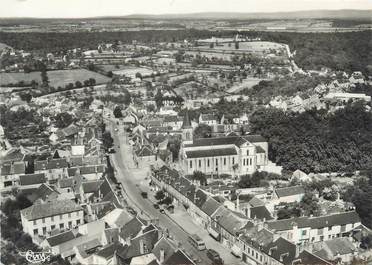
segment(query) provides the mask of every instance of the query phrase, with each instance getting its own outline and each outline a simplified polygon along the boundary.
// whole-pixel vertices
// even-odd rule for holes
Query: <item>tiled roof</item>
[[[333,264],[305,250],[301,252],[299,256],[293,263],[293,265],[333,265]]]
[[[6,164],[2,165],[1,170],[1,175],[3,176],[17,174],[24,174],[25,172],[25,165],[23,161],[19,161],[17,162],[13,162]]]
[[[183,251],[179,250],[178,250],[164,262],[164,265],[193,265],[195,264]]]
[[[264,149],[260,146],[256,146],[256,153],[266,153]]]
[[[251,207],[250,210],[250,218],[255,219],[255,218],[263,220],[263,219],[268,220],[274,219],[273,218],[269,211],[266,207],[267,206],[259,206],[255,207]]]
[[[211,197],[208,197],[208,198],[202,206],[201,209],[204,212],[209,216],[213,216],[212,215],[217,209],[217,208],[221,206],[221,204],[216,201],[216,200]]]
[[[234,145],[238,146],[238,147],[247,142],[253,143],[260,142],[266,142],[266,139],[259,135],[246,135],[244,136],[234,136],[222,137],[206,138],[194,139],[193,143],[185,145],[185,147],[209,146],[228,145]]]
[[[175,246],[167,239],[163,237],[155,244],[153,251],[151,252],[156,256],[159,261],[160,257],[160,251],[163,250],[164,252],[164,260],[167,260],[176,250],[176,246]]]
[[[39,161],[35,161],[34,166],[35,171],[44,170],[54,169],[63,168],[67,168],[68,166],[67,162],[65,158],[58,158],[60,159],[55,159]]]
[[[360,218],[355,211],[350,211],[348,212],[338,213],[324,216],[316,217],[302,217],[270,221],[267,222],[269,228],[278,231],[284,231],[293,229],[293,223],[297,224],[298,228],[310,227],[313,229],[317,229],[337,225],[342,225],[356,223],[360,223]]]
[[[24,186],[25,185],[29,185],[45,183],[46,181],[45,174],[43,173],[39,173],[41,174],[33,174],[21,175],[19,178],[20,181],[20,185]]]
[[[11,167],[11,165],[9,164],[5,164],[1,166],[1,176],[5,176],[10,175]]]
[[[292,243],[281,237],[280,236],[277,240],[263,247],[263,251],[267,254],[269,254],[271,248],[271,254],[270,256],[285,265],[289,265],[293,263],[292,262],[296,257],[296,245]]]
[[[304,194],[305,192],[304,188],[301,186],[291,186],[293,187],[289,187],[279,188],[275,189],[275,193],[276,193],[278,197],[282,197],[295,195]]]
[[[232,147],[231,148],[227,148],[213,149],[203,150],[187,151],[185,152],[188,159],[189,158],[193,158],[208,157],[223,156],[236,155],[237,153],[236,149]]]
[[[59,182],[59,187],[62,188],[72,187],[74,183],[74,178],[70,177],[72,178],[67,178],[59,179],[58,184]]]
[[[53,201],[41,204],[35,204],[29,207],[22,210],[21,211],[22,215],[28,220],[34,220],[42,218],[64,214],[81,210],[83,210],[83,208],[70,200],[62,200],[58,201]]]
[[[46,239],[49,244],[51,247],[62,244],[75,238],[75,237],[74,233],[70,230],[65,232],[64,232],[50,237]]]
[[[115,252],[117,249],[117,243],[113,243],[105,246],[96,253],[94,254],[96,255],[105,258],[107,260],[113,257]]]
[[[216,116],[213,114],[200,114],[200,117],[202,121],[206,121],[217,120]]]
[[[356,248],[353,244],[349,239],[350,238],[333,238],[335,239],[328,240],[324,242],[335,257],[338,254],[342,255],[349,254],[353,253],[356,249]]]
[[[82,186],[84,193],[92,193],[98,190],[98,189],[103,182],[102,180],[93,180],[95,181],[90,181],[82,182]]]
[[[119,234],[122,239],[126,240],[126,238],[131,237],[131,238],[137,236],[137,235],[141,230],[141,229],[144,224],[137,218],[134,218],[126,224],[121,230]]]
[[[155,155],[153,151],[152,151],[150,147],[146,146],[143,146],[143,147],[139,149],[135,152],[137,156],[142,157],[151,156]]]

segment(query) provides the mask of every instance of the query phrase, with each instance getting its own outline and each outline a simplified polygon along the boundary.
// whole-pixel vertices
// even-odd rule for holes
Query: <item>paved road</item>
[[[165,214],[160,213],[159,210],[155,209],[149,200],[142,198],[138,186],[138,177],[133,174],[134,170],[127,166],[133,165],[132,156],[130,149],[126,142],[126,136],[122,127],[117,132],[113,129],[117,127],[114,122],[110,122],[108,127],[111,131],[114,139],[115,149],[116,153],[111,155],[113,165],[117,171],[116,177],[122,184],[125,190],[124,196],[127,197],[128,204],[137,210],[141,215],[147,219],[157,220],[160,227],[168,230],[169,234],[176,242],[180,242],[182,248],[187,253],[193,257],[197,257],[200,261],[200,264],[211,264],[211,262],[206,255],[206,251],[199,251],[192,246],[188,241],[188,234],[177,224]],[[143,177],[146,177],[146,168],[143,172]]]

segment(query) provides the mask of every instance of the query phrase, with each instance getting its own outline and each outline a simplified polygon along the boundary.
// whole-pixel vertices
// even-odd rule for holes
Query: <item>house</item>
[[[252,174],[258,170],[262,169],[263,171],[268,162],[268,143],[262,136],[256,135],[247,135],[243,136],[232,136],[209,138],[184,140],[181,145],[180,154],[180,162],[186,175],[192,175],[194,171],[200,171],[208,175],[217,175],[222,174],[237,175]]]
[[[269,229],[273,229],[284,238],[297,244],[301,244],[312,243],[332,239],[341,236],[341,237],[348,236],[353,230],[355,228],[361,224],[358,214],[354,211],[345,212],[339,213],[316,217],[300,217],[287,219],[267,221],[266,223]]]
[[[47,181],[44,173],[39,173],[41,174],[28,174],[19,176],[19,185],[22,187],[20,188],[38,187]]]
[[[211,114],[200,114],[199,119],[199,124],[205,124],[211,126],[217,125],[218,124],[218,120],[215,115]]]
[[[58,200],[44,203],[37,203],[25,209],[21,210],[21,217],[23,229],[24,232],[32,236],[30,237],[41,236],[45,236],[52,231],[57,228],[61,230],[74,227],[79,225],[84,222],[84,217],[83,208],[74,202],[70,200]]]
[[[357,257],[358,251],[355,245],[351,242],[349,238],[346,238],[337,238],[317,243],[319,244],[314,244],[312,252],[316,255],[328,261],[337,263],[341,262],[347,264],[348,264],[352,261],[354,257]]]
[[[9,163],[5,163],[1,165],[1,173],[0,190],[4,189],[4,188],[16,186],[19,184],[19,179],[21,175],[25,174],[25,163],[22,161],[13,161]]]
[[[68,230],[54,235],[52,235],[41,242],[40,246],[44,249],[50,249],[53,255],[57,255],[60,253],[59,249],[59,245],[63,244],[76,238],[76,234],[71,230]]]
[[[126,211],[122,209],[118,208],[115,209],[108,213],[102,218],[109,227],[114,228],[120,228],[126,225],[133,217]]]
[[[157,160],[157,156],[150,146],[146,145],[144,145],[135,151],[135,160],[140,163],[153,163]]]
[[[68,171],[67,173],[68,164],[66,159],[64,158],[59,158],[57,159],[51,159],[39,161],[35,161],[34,164],[34,172],[37,173],[44,173],[48,180],[54,180],[62,178],[68,177]]]
[[[293,186],[289,187],[279,188],[274,189],[272,201],[275,205],[277,205],[281,203],[289,203],[300,202],[304,196],[305,195],[305,191],[304,187],[300,186]]]

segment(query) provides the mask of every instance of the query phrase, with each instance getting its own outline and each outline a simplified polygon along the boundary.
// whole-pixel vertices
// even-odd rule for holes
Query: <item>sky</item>
[[[0,17],[35,17],[50,18],[61,17],[72,18],[102,16],[120,16],[132,14],[159,14],[182,13],[211,12],[267,12],[290,11],[306,10],[327,9],[331,10],[344,9],[372,9],[372,0],[0,0]]]

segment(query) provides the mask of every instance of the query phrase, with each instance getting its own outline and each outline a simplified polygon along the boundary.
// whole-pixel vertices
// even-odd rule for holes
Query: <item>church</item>
[[[239,176],[256,172],[257,170],[264,169],[268,162],[268,143],[261,135],[229,136],[210,138],[193,139],[193,130],[187,111],[182,124],[182,142],[180,150],[180,162],[185,175],[191,175],[196,171],[200,171],[208,175],[218,176],[224,174]]]

